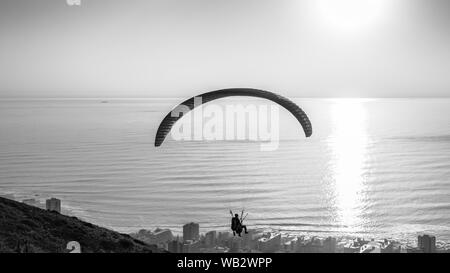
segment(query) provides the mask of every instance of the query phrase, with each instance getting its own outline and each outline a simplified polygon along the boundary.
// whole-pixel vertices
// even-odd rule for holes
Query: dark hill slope
[[[71,241],[76,241],[80,243],[82,252],[105,252],[109,253],[114,252],[165,252],[156,247],[132,238],[128,235],[120,233],[82,221],[75,217],[71,217],[52,212],[0,197],[0,252],[70,252],[66,248],[67,243]]]

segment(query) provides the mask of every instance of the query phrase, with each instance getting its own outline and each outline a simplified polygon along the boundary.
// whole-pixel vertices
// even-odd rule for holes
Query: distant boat
[[[109,101],[103,100],[105,101],[101,101],[101,103],[109,103]]]

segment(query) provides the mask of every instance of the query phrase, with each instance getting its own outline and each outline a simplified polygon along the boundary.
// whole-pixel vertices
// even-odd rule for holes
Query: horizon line
[[[0,97],[0,101],[26,100],[101,100],[105,101],[110,100],[180,100],[188,98],[186,97]],[[329,96],[312,96],[296,97],[286,96],[287,98],[294,99],[350,99],[368,99],[372,100],[381,99],[450,99],[450,96],[409,96],[375,97],[369,97],[371,96],[363,97],[354,96],[352,97],[345,97],[335,96],[337,97]]]

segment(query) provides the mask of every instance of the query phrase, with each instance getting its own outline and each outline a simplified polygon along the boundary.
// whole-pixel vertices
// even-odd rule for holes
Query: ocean
[[[0,195],[13,197],[18,200],[33,198],[42,203],[48,197],[61,198],[64,212],[90,222],[122,232],[133,232],[140,229],[167,228],[180,233],[183,223],[198,222],[203,233],[209,230],[228,230],[230,223],[229,210],[248,213],[245,223],[248,227],[322,236],[361,236],[367,238],[388,238],[411,241],[420,233],[435,234],[438,241],[450,241],[450,99],[293,99],[309,116],[313,125],[313,137],[306,138],[296,120],[284,109],[280,109],[280,143],[275,151],[261,151],[259,141],[176,141],[168,137],[161,147],[154,147],[154,137],[160,121],[181,99],[137,99],[7,100],[0,100]],[[237,104],[264,103],[258,100],[244,100],[230,99],[220,103]]]

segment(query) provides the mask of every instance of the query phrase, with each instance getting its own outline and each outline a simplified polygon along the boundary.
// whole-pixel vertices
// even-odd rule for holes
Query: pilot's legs
[[[244,224],[242,227],[243,230],[244,228],[245,234],[249,233],[247,232],[247,228]]]

